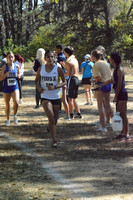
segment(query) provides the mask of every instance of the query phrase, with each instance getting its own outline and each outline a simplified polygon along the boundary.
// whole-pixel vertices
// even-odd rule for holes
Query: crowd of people
[[[79,84],[79,63],[75,56],[73,47],[68,46],[63,49],[63,45],[56,45],[56,51],[46,51],[42,48],[37,49],[36,57],[33,68],[36,75],[35,81],[36,89],[35,97],[36,101],[36,110],[41,104],[48,118],[48,124],[47,129],[51,136],[52,140],[52,146],[57,147],[56,132],[56,127],[59,117],[59,113],[62,108],[62,102],[66,113],[65,120],[72,120],[78,118],[83,118],[77,101]],[[84,57],[84,61],[81,65],[82,73],[82,82],[85,92],[86,101],[85,105],[93,105],[92,84],[94,87],[97,103],[97,107],[99,112],[99,119],[97,131],[108,132],[106,127],[110,124],[110,120],[114,115],[113,110],[110,104],[110,95],[112,88],[112,82],[115,93],[114,101],[116,104],[116,111],[120,112],[123,123],[123,128],[120,134],[116,137],[114,139],[121,142],[131,141],[129,134],[129,128],[127,116],[127,107],[128,95],[125,86],[124,71],[121,62],[121,56],[117,53],[112,53],[110,56],[110,64],[108,62],[106,58],[106,51],[103,46],[99,46],[91,52],[91,55],[87,53]],[[7,55],[3,54],[3,59],[0,65],[1,69],[0,74],[0,80],[3,85],[4,82],[3,91],[3,95],[5,103],[6,126],[10,126],[10,103],[12,98],[13,102],[14,122],[16,124],[18,123],[17,114],[19,103],[22,103],[22,87],[24,76],[24,58],[18,54],[14,55],[13,52],[8,52]],[[114,72],[112,77],[110,67],[111,64],[114,68]],[[76,110],[76,116],[74,113]]]

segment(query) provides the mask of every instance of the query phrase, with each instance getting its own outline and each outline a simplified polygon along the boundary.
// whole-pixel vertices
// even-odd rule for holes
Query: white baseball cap
[[[87,54],[83,57],[89,60],[91,57],[89,54]]]

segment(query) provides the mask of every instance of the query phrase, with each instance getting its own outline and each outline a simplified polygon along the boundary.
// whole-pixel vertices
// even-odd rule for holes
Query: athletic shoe
[[[70,120],[73,120],[74,118],[73,114],[70,114]]]
[[[36,104],[35,109],[38,109],[39,107],[39,105],[37,105]]]
[[[107,132],[107,130],[104,126],[103,128],[100,124],[100,127],[95,131],[103,132]]]
[[[91,100],[90,105],[93,105],[93,101],[92,102]]]
[[[52,147],[56,148],[57,146],[57,142],[55,142],[57,141],[53,142]]]
[[[120,142],[125,142],[126,140],[126,136],[122,134],[120,134],[113,139]]]
[[[101,126],[100,120],[98,123],[98,120],[95,124],[94,122],[94,127],[96,128],[100,128]]]
[[[110,128],[111,126],[112,128],[112,124],[110,123],[106,123],[106,127]]]
[[[80,118],[81,120],[82,116],[83,115],[78,115],[78,114],[74,116],[74,119],[79,119]]]
[[[71,120],[69,116],[65,116],[67,117],[64,117],[64,120]]]
[[[14,124],[18,124],[18,120],[16,115],[14,115]]]
[[[6,126],[10,126],[10,119],[8,120],[6,120]]]
[[[91,105],[89,104],[91,103],[87,102],[83,105]]]
[[[70,120],[73,120],[74,118],[75,117],[71,117],[70,115]]]
[[[131,141],[131,137],[130,136],[126,136],[126,142],[130,142]]]
[[[21,98],[19,101],[19,104],[22,104],[23,102]]]

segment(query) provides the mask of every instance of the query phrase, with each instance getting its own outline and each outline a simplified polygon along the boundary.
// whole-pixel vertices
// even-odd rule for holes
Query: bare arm
[[[0,73],[0,81],[3,81],[8,75],[9,73],[10,75],[11,71],[5,73],[6,69],[6,65],[3,65],[3,66]]]
[[[97,86],[94,90],[99,90],[104,86],[110,84],[114,82],[112,77],[111,79]]]
[[[18,71],[18,78],[22,78],[20,76],[20,66],[16,64]]]
[[[122,81],[124,74],[124,72],[122,68],[120,67],[118,70],[118,85],[116,89],[115,96],[113,101],[116,102],[117,102],[117,99],[122,87]]]
[[[66,69],[67,71],[66,76],[71,76],[72,66],[71,64],[67,62],[66,65]]]
[[[66,86],[66,81],[64,71],[63,72],[62,68],[58,67],[58,76],[61,77],[62,83],[58,84],[58,86],[48,86],[48,90],[53,90],[63,87],[65,84]]]
[[[41,94],[44,90],[39,84],[40,79],[41,81],[41,74],[40,76],[41,67],[39,67],[37,71],[36,77],[35,80],[35,84],[36,86],[40,92]]]
[[[82,68],[81,71],[82,74],[84,74],[84,68]]]
[[[63,72],[62,68],[58,67],[58,73],[60,78],[61,76],[62,83],[60,83],[57,87],[57,88],[64,87],[62,86],[66,85],[66,81],[64,71]]]
[[[102,77],[98,76],[96,78],[95,76],[95,81],[96,79],[95,84],[99,84],[97,83],[101,82],[101,78]]]

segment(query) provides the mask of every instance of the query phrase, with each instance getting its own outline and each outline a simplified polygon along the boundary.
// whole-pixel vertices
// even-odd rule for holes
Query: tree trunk
[[[22,20],[23,8],[22,10],[23,3],[22,5],[22,0],[19,0],[18,5],[18,13],[17,17],[18,15],[17,26],[17,44],[20,45],[21,44],[22,30]]]
[[[28,11],[27,23],[26,36],[26,41],[27,45],[30,37],[30,30],[31,18],[30,14],[29,14],[32,9],[32,0],[29,0]]]
[[[15,18],[14,13],[14,8],[13,3],[14,5],[13,0],[10,0],[10,5],[11,3],[10,10],[10,19],[11,19],[10,23],[11,33],[13,41],[14,43],[15,41],[15,30],[14,27],[15,29],[15,25],[14,18]]]
[[[9,34],[10,28],[9,30],[8,16],[8,8],[7,1],[2,1],[2,14],[4,22],[5,34],[5,38],[6,36],[5,41],[6,39],[5,44],[7,47],[8,45]]]
[[[106,36],[108,40],[109,44],[111,44],[112,40],[112,35],[110,27],[109,16],[109,12],[108,3],[107,2],[109,1],[105,0],[104,3],[104,11],[105,15],[106,29]]]

